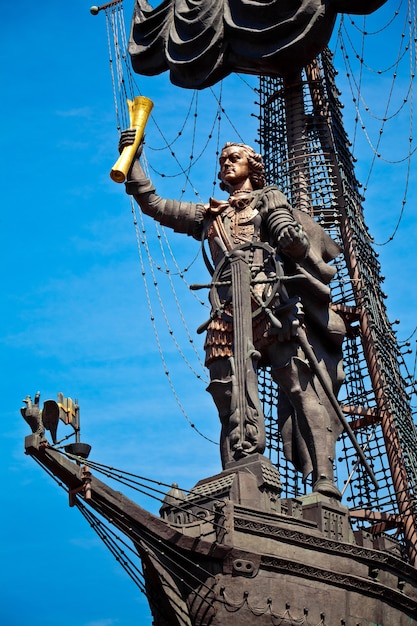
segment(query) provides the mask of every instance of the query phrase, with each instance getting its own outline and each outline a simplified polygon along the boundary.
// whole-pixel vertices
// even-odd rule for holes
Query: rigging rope
[[[176,550],[175,546],[171,546],[167,543],[162,546],[161,540],[155,537],[145,527],[141,527],[139,531],[132,528],[130,520],[123,523],[124,515],[118,510],[117,519],[124,533],[132,542],[136,534],[136,541],[141,544],[143,549],[148,548],[151,557],[161,563],[167,572],[178,575],[178,570],[182,570],[184,577],[180,582],[204,602],[208,601],[201,592],[205,589],[209,594],[213,589],[203,581],[195,572],[201,572],[206,580],[212,579],[212,572]],[[76,507],[89,523],[91,527],[123,568],[131,579],[146,596],[152,608],[161,613],[161,608],[158,603],[154,604],[154,600],[145,586],[145,582],[137,551],[112,529],[115,516],[108,514],[98,500],[95,504],[103,520],[99,518],[87,503],[77,494],[74,501]],[[61,481],[45,466],[34,456],[34,459],[59,486],[69,493],[67,486]],[[85,464],[85,459],[65,452],[65,455],[81,464]],[[107,466],[89,461],[89,467],[98,471]],[[125,549],[129,551],[137,557],[138,564],[126,554]],[[223,526],[216,524],[213,518],[210,524],[223,530]],[[132,474],[119,470],[122,475],[135,476]],[[198,583],[199,589],[195,588],[191,581]],[[158,483],[154,480],[143,479],[149,482]],[[123,525],[127,526],[125,531]],[[203,511],[205,507],[200,507]]]
[[[90,469],[132,489],[164,505],[167,492],[148,485],[147,484],[165,487],[170,490],[172,485],[119,469],[96,462],[88,459],[88,465]],[[178,500],[175,505],[175,508],[186,513],[197,521],[201,521],[199,514],[192,511]],[[61,453],[69,459],[81,464],[86,462],[82,457],[60,450]],[[208,507],[194,502],[193,498],[192,505],[200,511],[213,516],[213,511]],[[219,498],[205,494],[205,500],[208,502],[217,503]],[[183,493],[189,496],[195,496],[195,491],[178,487]],[[223,526],[211,520],[212,527],[221,530]],[[189,499],[188,504],[191,504]]]
[[[126,103],[127,98],[133,98],[134,90],[134,83],[130,69],[127,63],[127,53],[126,30],[124,24],[123,8],[122,2],[105,10],[110,66],[117,126],[118,131],[129,126]],[[170,335],[183,359],[197,378],[203,380],[203,376],[195,371],[178,343],[172,330],[154,272],[152,256],[149,251],[142,215],[140,216],[142,229],[142,233],[140,237],[137,217],[133,201],[131,199],[131,209],[133,217],[144,287],[152,324],[164,370],[175,399],[182,413],[192,428],[200,435],[209,441],[215,443],[201,432],[190,419],[187,414],[177,392],[168,368],[160,340],[152,307],[149,287],[146,281],[146,272],[140,247],[143,246],[149,259],[153,282],[164,319]],[[172,149],[174,141],[168,142],[157,125],[165,144],[165,149],[169,148],[171,154],[180,167],[180,174],[185,175],[187,183],[190,183],[189,172],[191,168],[191,162],[187,170],[182,168]],[[177,138],[181,135],[190,115],[193,103],[197,100],[197,94],[192,94],[190,105]],[[172,274],[166,264],[166,257],[164,257],[165,265],[165,272],[168,276],[175,302],[179,304],[171,278]],[[193,341],[184,316],[181,313],[180,317],[190,342],[196,354]],[[187,268],[178,272],[178,264],[174,262],[178,274],[182,279]],[[200,367],[204,368],[199,356]]]
[[[189,424],[198,434],[211,443],[217,443],[202,433],[188,416],[176,390],[171,375],[165,356],[160,339],[158,328],[155,322],[149,287],[146,278],[146,273],[139,239],[138,242],[138,249],[140,257],[140,261],[146,296],[150,317],[159,353],[169,385],[179,408],[185,418]],[[137,238],[139,232],[137,226],[137,219],[135,206],[133,200],[131,200],[131,209],[134,216]],[[168,327],[170,335],[176,345],[178,346],[175,336],[170,327]],[[165,311],[158,289],[158,299],[163,311]],[[182,350],[179,352],[188,365],[189,363]],[[157,288],[158,284],[154,279],[154,287]],[[203,379],[200,375],[196,374],[199,379]],[[167,320],[166,314],[165,319]]]
[[[143,214],[137,215],[132,201],[131,210],[135,228],[139,260],[151,322],[164,372],[177,405],[190,426],[202,437],[212,443],[217,443],[203,433],[189,417],[178,392],[169,368],[167,350],[160,336],[158,311],[176,350],[188,369],[198,381],[207,382],[207,372],[193,338],[196,332],[190,331],[173,280],[173,276],[178,276],[193,300],[202,305],[207,306],[196,293],[190,291],[186,274],[201,254],[200,247],[189,263],[181,270],[163,227],[153,223],[162,261],[158,263],[155,258],[156,251],[153,245],[153,235],[148,233],[150,223],[143,219]],[[212,196],[217,184],[218,156],[220,152],[224,122],[231,128],[238,141],[245,142],[224,107],[223,84],[216,89],[210,88],[204,96],[210,96],[209,110],[203,108],[208,106],[197,91],[192,92],[176,133],[169,118],[170,140],[153,114],[149,118],[163,142],[158,146],[147,142],[147,150],[168,154],[176,169],[170,173],[165,156],[158,159],[161,166],[150,165],[152,173],[163,180],[181,177],[185,178],[181,190],[181,198],[189,186],[197,201],[202,202],[200,195],[192,181],[191,177],[212,143],[216,144],[214,159],[215,166],[212,185]],[[105,8],[109,57],[117,128],[119,132],[129,125],[125,101],[142,92],[136,83],[129,63],[122,2]],[[186,340],[196,362],[194,365],[181,346],[177,329],[177,321],[184,330]],[[185,134],[191,135],[191,143],[188,147],[188,157],[182,157],[183,150],[178,141],[186,139]],[[162,284],[156,277],[156,272],[164,273],[166,282]],[[242,80],[248,90],[254,91],[249,82]],[[173,304],[166,302],[168,288]],[[212,120],[207,129],[207,116],[212,116]],[[204,110],[204,119],[200,120],[200,109]],[[156,299],[154,308],[152,293]],[[147,167],[146,156],[142,155]],[[198,126],[204,126],[203,133]],[[151,278],[147,281],[147,271]],[[201,145],[197,147],[197,138]],[[215,105],[213,114],[212,101]]]
[[[356,144],[359,126],[372,152],[372,157],[363,192],[367,191],[377,160],[394,165],[406,164],[403,196],[398,216],[391,235],[383,242],[377,243],[370,237],[375,246],[384,246],[393,240],[401,224],[406,206],[411,172],[411,161],[417,150],[413,136],[413,118],[414,114],[413,103],[416,62],[415,44],[416,38],[415,0],[401,0],[396,11],[388,15],[386,23],[376,30],[366,28],[371,18],[364,16],[362,28],[350,17],[349,22],[360,38],[360,52],[346,25],[347,18],[342,17],[336,39],[336,51],[339,47],[343,57],[347,81],[356,113],[354,128],[353,147]],[[375,69],[365,61],[365,43],[370,36],[383,35],[385,43],[394,41],[389,31],[403,17],[398,47],[394,59],[387,67]],[[405,154],[396,158],[389,157],[382,152],[382,144],[388,122],[399,124],[399,116],[406,113],[408,117],[408,147]],[[364,70],[379,76],[391,73],[391,79],[387,91],[383,114],[376,114],[366,100],[362,89]],[[409,81],[404,85],[398,80],[401,63],[405,63],[409,59],[408,71]],[[375,130],[376,139],[372,140],[365,119],[365,115],[380,123],[379,128]],[[355,79],[354,59],[359,63],[359,76]],[[393,146],[391,141],[384,151],[392,151]],[[395,102],[393,93],[398,94],[400,88],[403,92],[403,96],[397,95]],[[397,137],[397,126],[395,132]],[[383,101],[380,97],[379,102]]]
[[[211,572],[179,552],[173,547],[166,543],[162,546],[161,540],[156,540],[154,536],[143,528],[138,533],[130,525],[127,534],[133,542],[133,535],[137,535],[136,540],[142,551],[147,552],[150,558],[157,561],[168,573],[174,576],[178,576],[178,569],[184,573],[180,583],[204,602],[208,601],[202,593],[204,589],[209,593],[213,590],[192,571],[201,572],[207,580],[213,577]],[[154,614],[163,616],[164,610],[157,598],[153,598],[151,590],[146,586],[143,571],[139,565],[140,558],[137,550],[131,546],[112,530],[111,526],[103,521],[77,497],[75,505],[102,541],[138,588],[147,598]],[[126,549],[136,557],[135,561],[127,555]],[[195,588],[195,583],[199,584],[199,589]],[[106,521],[108,516],[102,515]],[[194,586],[191,581],[195,581]]]

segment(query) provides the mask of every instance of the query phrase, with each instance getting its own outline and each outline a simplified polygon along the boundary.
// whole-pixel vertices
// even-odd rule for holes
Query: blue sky
[[[90,16],[88,2],[59,3],[49,0],[38,3],[24,1],[3,7],[1,47],[2,60],[1,137],[2,209],[1,213],[2,297],[2,420],[3,514],[0,522],[2,567],[0,621],[6,626],[74,626],[110,626],[151,625],[146,600],[75,509],[69,509],[64,492],[23,452],[23,441],[30,430],[19,414],[22,398],[39,390],[42,400],[54,399],[59,391],[80,401],[82,439],[93,446],[92,459],[168,483],[176,481],[186,488],[220,470],[218,447],[197,434],[182,413],[171,390],[153,334],[142,277],[131,208],[122,187],[113,183],[107,175],[117,155],[117,134],[108,59],[104,14]],[[378,246],[390,318],[402,320],[397,332],[400,341],[412,334],[416,322],[417,226],[414,158],[405,212],[397,233],[389,245]],[[390,238],[400,213],[405,181],[405,165],[393,166],[385,162],[406,153],[410,130],[406,114],[385,130],[381,154],[366,191],[365,217],[377,245]],[[203,380],[197,381],[177,354],[168,331],[160,330],[166,363],[185,413],[207,438],[218,440],[217,419]],[[155,101],[155,119],[166,137],[173,140],[189,106],[191,93],[175,89],[165,76],[149,79],[137,78],[140,90]],[[241,101],[250,105],[256,97],[240,78],[232,77],[223,83],[225,110],[232,111],[245,143],[254,142],[257,127]],[[184,182],[174,175],[178,167],[158,152],[162,142],[154,120],[147,128],[147,156],[152,168],[169,174],[162,180],[155,171],[151,174],[162,195],[178,198]],[[191,177],[203,200],[213,193],[216,144],[214,139]],[[200,366],[175,311],[166,277],[155,269],[170,319],[169,323],[196,369]],[[381,108],[389,89],[389,78],[372,72],[364,76],[362,93],[372,105],[371,113]],[[196,155],[200,150],[216,112],[215,96],[200,94]],[[205,320],[208,311],[178,283],[191,333]],[[191,265],[199,246],[179,236],[168,235],[181,269]],[[395,42],[391,36],[371,44],[367,51],[375,66],[388,67]],[[360,129],[355,144],[359,180],[366,180],[372,154]],[[350,128],[353,115],[347,82],[340,63],[340,82],[346,122]],[[187,272],[191,282],[203,282],[208,278],[200,256]],[[184,143],[176,143],[175,152],[184,163],[190,151],[191,123]],[[156,260],[158,236],[149,222],[144,224]],[[225,118],[222,133],[225,139],[239,139]],[[158,504],[139,496],[138,502],[157,513]],[[125,1],[127,22],[134,2]],[[194,193],[188,186],[183,196],[194,200]],[[202,338],[195,339],[197,352],[202,353]],[[381,24],[385,15],[384,9],[373,24]]]

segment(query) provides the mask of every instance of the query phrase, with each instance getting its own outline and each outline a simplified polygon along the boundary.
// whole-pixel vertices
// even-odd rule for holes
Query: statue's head
[[[248,145],[240,143],[227,142],[223,147],[220,156],[220,162],[222,161],[222,157],[233,149],[245,155],[247,160],[248,168],[248,177],[251,183],[253,189],[260,189],[264,187],[266,183],[265,176],[265,169],[262,157],[260,154],[256,153],[254,149]],[[221,170],[218,175],[220,182],[220,188],[226,191],[230,191],[230,185],[224,182],[222,176]]]

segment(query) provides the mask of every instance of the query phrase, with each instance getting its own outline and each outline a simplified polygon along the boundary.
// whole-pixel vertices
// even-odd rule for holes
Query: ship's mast
[[[375,533],[394,528],[402,532],[409,560],[415,565],[417,556],[417,521],[416,498],[417,472],[417,437],[407,392],[407,383],[401,372],[399,361],[401,355],[395,333],[388,319],[381,284],[380,266],[364,221],[362,201],[354,171],[353,161],[342,119],[330,53],[326,49],[320,57],[299,73],[285,79],[261,77],[259,93],[260,111],[260,146],[267,165],[269,183],[277,183],[295,206],[312,214],[341,246],[343,255],[333,287],[333,301],[347,322],[349,330],[345,348],[346,382],[341,396],[342,408],[362,445],[371,447],[372,463],[381,488],[377,493],[361,470],[349,478],[356,517],[372,521],[370,528]],[[354,464],[353,454],[345,442],[346,457]],[[278,430],[272,423],[271,429],[275,434]],[[395,515],[388,515],[388,511],[396,511]]]

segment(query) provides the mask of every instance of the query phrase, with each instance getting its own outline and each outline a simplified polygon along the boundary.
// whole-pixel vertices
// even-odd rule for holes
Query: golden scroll
[[[138,96],[131,100],[127,99],[130,121],[130,129],[136,129],[136,134],[134,143],[124,148],[119,158],[110,172],[110,176],[115,182],[120,183],[124,182],[143,137],[146,124],[153,107],[153,103],[149,98],[142,96]]]

